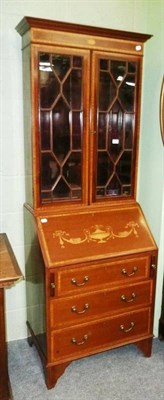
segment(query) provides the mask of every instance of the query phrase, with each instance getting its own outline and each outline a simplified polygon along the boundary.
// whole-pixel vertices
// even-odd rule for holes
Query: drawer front
[[[142,310],[120,315],[122,316],[112,318],[108,318],[88,324],[84,324],[70,328],[53,331],[51,335],[51,353],[52,357],[51,362],[62,360],[69,360],[74,359],[98,352],[103,351],[118,345],[131,343],[136,340],[151,336],[150,335],[151,309],[147,308]]]
[[[145,279],[149,277],[150,261],[150,256],[137,256],[139,257],[134,257],[122,259],[118,261],[100,263],[96,265],[85,267],[79,266],[75,268],[64,268],[59,270],[56,274],[56,296],[62,296],[67,294],[80,293],[85,291],[89,291],[95,287],[101,287],[112,285],[117,282],[126,284],[137,280],[141,280]]]
[[[105,316],[109,316],[114,313],[124,313],[128,310],[132,308],[147,306],[151,304],[152,298],[152,282],[150,279],[149,281],[118,287],[120,288],[110,289],[101,291],[97,291],[92,293],[86,293],[82,295],[56,299],[50,301],[50,325],[52,330],[61,326],[67,326],[73,324],[80,324],[84,322],[89,319],[101,318]]]

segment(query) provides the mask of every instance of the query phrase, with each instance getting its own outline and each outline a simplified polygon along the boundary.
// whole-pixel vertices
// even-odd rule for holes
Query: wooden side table
[[[0,236],[0,400],[9,400],[13,398],[12,395],[9,381],[8,370],[7,346],[6,344],[5,327],[4,294],[4,290],[9,287],[10,287],[18,281],[23,278],[23,277],[14,254],[11,246],[6,234],[2,233]]]

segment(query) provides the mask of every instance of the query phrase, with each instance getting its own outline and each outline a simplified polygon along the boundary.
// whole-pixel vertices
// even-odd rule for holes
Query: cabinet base
[[[54,366],[48,367],[46,367],[45,374],[46,384],[48,389],[50,389],[54,387],[56,383],[59,378],[64,372],[66,368],[70,363],[71,362],[68,362],[66,363]]]
[[[70,363],[71,362],[67,362],[67,363],[62,364],[51,367],[46,367],[46,371],[45,372],[46,376],[46,380],[47,388],[50,389],[54,387],[58,379],[64,372],[66,368]],[[153,338],[151,337],[152,338],[145,339],[141,341],[132,344],[136,345],[140,350],[141,350],[145,357],[150,357],[152,352],[152,342]]]
[[[28,322],[27,321],[27,325],[31,335],[28,339],[28,342],[30,346],[35,345],[37,349],[41,359],[43,366],[47,388],[50,389],[54,387],[56,383],[59,378],[64,372],[66,368],[73,360],[68,361],[68,362],[56,365],[50,366],[47,365],[47,361],[45,355],[44,356],[42,352],[36,337]],[[151,337],[132,343],[130,343],[136,345],[143,353],[146,357],[150,357],[151,356],[152,348],[152,343],[153,337]],[[113,346],[109,349],[109,350],[117,347]]]
[[[29,346],[32,347],[33,345],[33,343],[38,351],[38,352],[43,365],[43,369],[44,371],[46,384],[48,389],[50,389],[54,387],[56,383],[60,376],[64,373],[65,369],[70,363],[71,362],[68,362],[53,366],[47,366],[46,363],[46,358],[33,331],[28,321],[27,320],[27,325],[30,335],[27,339]]]
[[[140,350],[142,351],[145,356],[146,357],[150,357],[152,352],[152,343],[153,337],[143,340],[139,341],[140,342],[135,343]]]

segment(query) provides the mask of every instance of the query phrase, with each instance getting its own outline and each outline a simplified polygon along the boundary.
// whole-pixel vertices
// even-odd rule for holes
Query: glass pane
[[[62,81],[68,71],[70,67],[70,57],[66,55],[60,55],[56,54],[54,55],[53,53],[52,58],[52,67],[55,73],[60,80],[61,81]]]
[[[73,59],[73,67],[82,68],[82,57],[76,56],[74,56]]]
[[[63,84],[62,93],[63,91],[64,98],[68,103],[69,107],[70,106],[71,98],[71,78],[70,73],[67,78]]]
[[[121,157],[118,164],[117,163],[116,171],[118,176],[120,180],[123,184],[129,184],[131,181],[131,166],[132,156],[131,152],[127,151],[125,151]]]
[[[137,72],[136,71],[136,67],[138,65],[134,62],[128,62],[128,72],[133,73]]]
[[[120,90],[119,96],[122,104],[126,111],[134,111],[134,104],[135,86],[135,76],[133,75],[127,75],[125,79],[121,85]]]
[[[69,110],[66,103],[64,101],[62,97],[55,106],[52,112],[53,132],[53,151],[57,158],[61,160],[64,159],[64,158],[70,149],[70,135],[69,114]]]
[[[124,78],[126,71],[126,62],[114,60],[112,60],[111,63],[111,71],[112,75],[114,78],[117,84],[121,84],[120,83]]]
[[[105,197],[105,188],[97,188],[96,191],[96,197]]]
[[[120,182],[117,177],[118,176],[114,175],[111,181],[110,180],[110,184],[107,187],[106,191],[106,195],[111,196],[117,196],[121,194],[121,186]]]
[[[125,148],[128,149],[132,149],[133,143],[133,135],[134,119],[134,115],[132,114],[125,114]]]
[[[41,172],[41,181],[43,190],[53,189],[52,188],[54,184],[54,183],[59,175],[60,171],[59,165],[56,159],[52,157],[52,155],[51,154],[47,152],[42,154],[41,167],[42,165]]]
[[[40,70],[40,102],[41,108],[50,108],[53,104],[59,93],[59,84],[53,72],[45,71]]]
[[[129,185],[127,186],[123,185],[123,195],[126,196],[130,196],[131,194],[131,186]]]
[[[55,75],[53,71],[53,68],[50,54],[46,53],[40,53],[39,62],[39,73],[40,93],[40,106],[43,108],[47,108],[51,107],[51,106],[55,100],[59,92],[59,88],[60,86],[58,80]]]
[[[82,192],[83,191],[79,190],[72,188],[72,199],[80,199],[82,196]]]
[[[50,112],[48,111],[41,111],[40,114],[40,120],[41,138],[41,146],[43,150],[50,150]]]
[[[63,92],[64,96],[70,105],[72,105],[72,108],[76,110],[81,108],[81,100],[82,90],[81,81],[82,77],[81,74],[81,70],[75,69],[77,70],[72,70],[72,71],[67,78],[63,85]]]
[[[108,70],[108,66],[109,62],[107,59],[100,59],[100,69],[103,70]]]
[[[80,149],[82,144],[81,141],[82,138],[81,137],[82,131],[81,126],[82,114],[79,112],[72,112],[72,148],[75,149]]]
[[[98,120],[98,148],[100,149],[104,149],[106,148],[106,144],[107,128],[107,114],[105,113],[99,113]]]
[[[53,191],[53,197],[56,198],[68,198],[70,194],[70,190],[69,187],[64,180],[64,179],[61,178],[55,187]]]
[[[71,87],[71,92],[72,108],[75,110],[80,110],[82,105],[82,71],[77,69],[78,70],[74,69],[71,73],[71,83],[70,81]]]
[[[108,154],[105,152],[99,152],[98,155],[98,162],[97,179],[97,184],[98,186],[102,186],[106,185],[110,177],[112,172],[113,172],[113,164],[110,159]]]
[[[72,153],[65,164],[63,168],[63,174],[65,178],[65,182],[66,180],[69,184],[69,185],[73,186],[78,185],[76,186],[81,186],[81,153],[77,152],[76,153]]]
[[[122,110],[118,101],[116,102],[115,102],[110,112],[109,117],[110,122],[109,141],[108,146],[110,153],[111,159],[116,160],[117,159],[122,149],[123,133],[123,121],[124,115]]]
[[[49,67],[51,67],[50,56],[50,54],[48,53],[40,53],[39,64],[39,70],[48,70]]]
[[[42,190],[42,199],[48,202],[49,202],[52,197],[52,195],[51,191],[46,191]]]
[[[108,72],[100,72],[99,92],[99,107],[100,111],[106,111],[110,106],[116,94],[116,88]]]

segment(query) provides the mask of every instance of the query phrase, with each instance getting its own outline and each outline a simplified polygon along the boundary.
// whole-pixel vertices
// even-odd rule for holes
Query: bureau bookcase
[[[47,387],[52,388],[68,364],[73,360],[132,343],[136,344],[147,357],[151,355],[157,257],[157,248],[141,208],[136,200],[139,138],[143,51],[144,43],[152,36],[144,34],[92,27],[29,17],[25,17],[16,28],[22,38],[24,106],[25,175],[26,185],[26,202],[24,206],[27,308],[27,324],[29,332],[29,341],[35,344],[39,352],[44,368]]]

